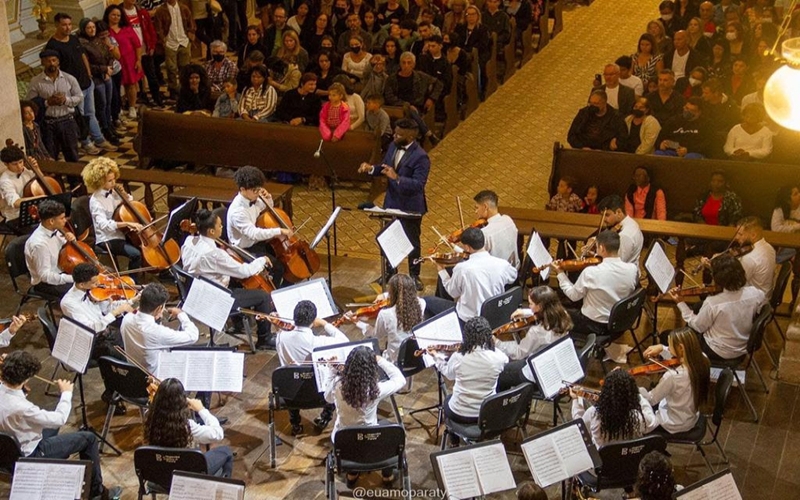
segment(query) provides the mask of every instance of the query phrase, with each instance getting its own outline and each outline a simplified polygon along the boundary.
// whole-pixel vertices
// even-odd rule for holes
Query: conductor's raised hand
[[[372,169],[372,165],[368,164],[370,163],[362,162],[358,169],[359,174],[360,173],[369,173]]]

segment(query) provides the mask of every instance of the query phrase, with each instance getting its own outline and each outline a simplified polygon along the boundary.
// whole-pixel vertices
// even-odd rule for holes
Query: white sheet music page
[[[670,287],[671,283],[675,276],[675,269],[663,249],[661,244],[655,243],[645,263],[645,267],[653,278],[661,292],[666,294]]]
[[[170,500],[244,500],[245,486],[215,481],[211,479],[207,480],[175,474],[173,475],[169,497]]]
[[[743,500],[741,495],[731,473],[730,472],[698,488],[682,494],[680,493],[676,496],[681,500]]]
[[[192,350],[185,351],[187,355],[186,370],[186,380],[182,381],[186,391],[213,391],[216,370],[215,363],[217,352],[213,351]]]
[[[437,456],[436,459],[438,463],[448,499],[457,500],[481,496],[481,492],[480,483],[474,461],[471,453],[463,452],[455,452]]]
[[[471,450],[472,457],[476,468],[482,492],[484,495],[516,488],[516,486],[504,447],[502,443],[497,443],[491,445],[479,447]]]
[[[187,376],[186,371],[188,351],[171,351],[163,350],[158,353],[158,366],[155,374],[158,379],[163,380],[170,378],[175,378],[181,381],[185,385]]]
[[[421,350],[433,345],[449,345],[463,342],[463,338],[460,324],[455,309],[451,312],[433,321],[419,327],[414,328],[414,335]],[[423,358],[426,366],[432,366],[434,363],[432,356],[425,354]]]
[[[531,363],[538,382],[545,396],[549,398],[555,395],[563,386],[563,381],[576,382],[585,376],[571,339],[567,338],[551,348],[531,359]]]
[[[85,468],[84,464],[67,464],[16,462],[9,500],[73,500],[81,498]]]
[[[200,279],[194,279],[182,309],[193,318],[217,331],[223,331],[233,305],[234,299],[229,291],[209,283]]]
[[[413,246],[404,231],[402,225],[399,220],[395,220],[384,230],[378,235],[377,240],[387,259],[392,268],[397,268],[413,249]]]
[[[94,338],[94,334],[90,331],[81,327],[72,321],[64,318],[59,323],[58,331],[52,353],[52,356],[79,373],[84,373],[90,357]]]
[[[577,425],[571,425],[560,430],[529,441],[520,445],[536,483],[543,488],[593,468],[594,465],[580,431]]]
[[[308,300],[314,303],[317,309],[317,316],[320,318],[326,318],[336,315],[337,311],[331,303],[327,282],[322,278],[299,283],[289,287],[278,289],[271,293],[271,298],[279,316],[283,318],[293,318],[296,304],[302,300]]]
[[[215,353],[213,391],[226,392],[242,392],[243,380],[244,373],[243,369],[245,356],[243,352],[230,352],[220,351]]]
[[[553,260],[553,259],[548,250],[544,245],[539,234],[535,231],[530,238],[529,244],[527,249],[527,253],[531,259],[535,267],[539,267],[550,264]],[[546,280],[549,275],[550,269],[549,267],[539,273],[542,279]]]

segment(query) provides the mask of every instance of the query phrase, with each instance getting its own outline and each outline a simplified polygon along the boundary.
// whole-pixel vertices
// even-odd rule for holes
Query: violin
[[[180,249],[174,238],[162,243],[163,234],[152,226],[153,219],[147,208],[143,203],[134,200],[130,200],[120,185],[116,185],[114,189],[123,201],[116,209],[114,213],[114,220],[118,222],[137,223],[144,227],[138,232],[128,228],[124,229],[131,243],[139,247],[146,262],[151,266],[159,270],[167,269],[178,262],[180,258]]]
[[[689,287],[691,288],[682,289],[678,287],[671,290],[676,292],[679,297],[693,297],[705,295],[711,295],[719,293],[723,291],[721,286],[714,284],[710,284],[712,285]],[[664,297],[669,295],[669,291],[667,294],[661,294],[655,297],[653,301],[659,301]]]
[[[285,267],[284,279],[292,284],[308,278],[315,274],[320,269],[320,259],[316,252],[310,247],[307,241],[298,238],[294,235],[290,237],[282,234],[269,240],[275,254]],[[271,229],[269,228],[292,229],[293,224],[288,214],[279,208],[272,207],[263,197],[259,196],[260,200],[266,205],[266,209],[259,216],[256,223],[257,227]]]
[[[587,387],[582,385],[572,383],[565,381],[561,381],[568,387],[562,392],[568,392],[570,389],[576,396],[595,402],[599,401],[600,396],[600,391],[593,389]]]
[[[89,290],[89,294],[92,299],[97,302],[101,302],[107,300],[132,300],[143,287],[136,285],[132,278],[128,276],[122,276],[118,277],[107,274],[102,274],[98,276],[98,280],[95,286]]]
[[[586,244],[581,248],[581,257],[594,256],[595,252],[597,235],[604,230],[610,230],[619,233],[622,229],[621,221],[610,227],[606,227],[605,217],[608,211],[607,209],[602,213],[599,227],[587,240]]]
[[[475,228],[479,229],[485,227],[488,223],[487,219],[481,218],[474,221],[473,223],[466,227],[455,231],[448,235],[447,239],[449,243],[456,243],[460,242],[464,231],[469,228]]]
[[[12,139],[8,138],[5,142],[6,146],[10,148],[15,148],[22,152],[24,156],[23,160],[26,168],[34,172],[35,177],[26,183],[23,189],[23,198],[50,196],[63,193],[63,189],[61,185],[55,178],[43,175],[39,169],[34,167],[24,149],[14,142]]]
[[[380,310],[390,305],[390,300],[387,298],[367,306],[358,308],[349,315],[352,317],[373,317],[377,315]],[[331,323],[333,326],[338,327],[348,318],[346,313]]]
[[[588,257],[580,259],[554,261],[554,264],[566,272],[574,272],[581,271],[587,267],[588,267],[600,264],[602,261],[602,257]]]
[[[752,252],[755,246],[751,244],[744,244],[737,246],[728,248],[721,252],[713,255],[708,261],[712,261],[716,258],[722,255],[729,255],[735,258],[739,258]],[[706,266],[706,262],[701,261],[692,271],[692,274],[695,274],[701,271]]]
[[[437,264],[448,266],[452,266],[469,258],[469,254],[462,252],[435,252],[430,255],[421,257],[417,259],[415,259],[414,264],[418,264],[423,262],[429,260]]]
[[[266,320],[276,326],[280,329],[284,331],[291,331],[295,329],[295,324],[279,317],[271,314],[267,315],[261,312],[251,310],[242,308],[237,308],[238,312],[248,315],[255,316],[257,320]]]
[[[447,353],[451,354],[460,350],[462,343],[457,343],[453,344],[439,344],[431,345],[424,349],[415,350],[414,355],[416,357],[420,357],[424,354],[429,353],[429,355],[433,351]]]
[[[35,315],[31,313],[27,313],[25,314],[21,314],[17,316],[24,318],[26,322],[29,321],[33,321],[37,319]],[[8,318],[4,318],[0,319],[0,327],[6,327],[13,322],[13,316]]]
[[[244,289],[261,289],[269,294],[277,288],[268,273],[266,269],[245,279],[238,279]],[[256,259],[255,256],[236,246],[230,244],[219,238],[214,238],[214,240],[220,248],[224,248],[226,253],[239,263],[249,263]],[[181,230],[195,236],[197,232],[196,224],[186,219],[181,221],[180,226]]]
[[[503,341],[517,340],[513,337],[513,333],[518,333],[519,338],[524,338],[527,334],[527,329],[531,326],[539,323],[539,319],[535,315],[528,317],[515,319],[494,329],[491,333],[500,340]]]
[[[682,364],[678,358],[671,358],[667,360],[660,360],[658,361],[654,360],[650,363],[628,369],[628,373],[633,376],[647,375],[665,372],[670,369],[675,369]]]

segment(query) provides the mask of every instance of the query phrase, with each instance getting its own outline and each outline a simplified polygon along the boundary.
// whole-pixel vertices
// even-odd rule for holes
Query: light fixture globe
[[[782,42],[782,56],[787,62],[771,76],[764,87],[764,106],[771,119],[784,128],[800,131],[800,38],[793,38]]]

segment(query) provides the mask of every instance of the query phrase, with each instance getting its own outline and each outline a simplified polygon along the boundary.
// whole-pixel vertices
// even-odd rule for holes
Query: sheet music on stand
[[[311,280],[305,281],[288,287],[277,289],[270,294],[277,313],[280,317],[287,318],[293,318],[295,305],[302,300],[308,300],[314,303],[317,309],[317,316],[321,318],[326,318],[338,314],[338,309],[334,301],[327,283],[324,278],[319,278]]]
[[[309,246],[313,251],[322,240],[335,222],[342,210],[341,206],[337,206],[330,216],[325,224],[319,231]]]
[[[92,462],[87,460],[46,459],[25,457],[17,460],[14,469],[9,500],[65,500],[88,499],[90,494],[91,474]]]
[[[555,342],[536,352],[536,354],[528,358],[528,364],[533,372],[542,391],[546,398],[550,398],[557,394],[564,386],[563,381],[576,382],[584,377],[584,372],[579,359],[572,340],[569,336],[565,336]]]
[[[156,377],[162,380],[169,378],[175,378],[181,381],[186,391],[233,392],[242,392],[244,369],[244,352],[236,352],[230,348],[197,347],[193,346],[185,349],[175,348],[159,352],[158,357],[159,362]]]
[[[577,419],[528,438],[522,442],[521,449],[535,481],[540,487],[544,488],[572,477],[582,472],[601,466],[602,461],[589,433],[582,419]]]
[[[197,198],[195,197],[188,200],[179,206],[172,210],[170,212],[167,224],[163,232],[162,239],[162,243],[166,243],[170,238],[180,243],[185,239],[185,234],[180,228],[180,223],[184,220],[190,220],[197,208]]]
[[[362,209],[371,215],[380,216],[386,216],[406,218],[417,218],[422,217],[422,214],[413,212],[407,212],[397,209],[393,209],[391,208],[387,209],[377,206],[369,208]]]
[[[200,276],[192,280],[192,284],[182,308],[189,316],[217,331],[223,331],[235,300],[228,289],[204,277]]]
[[[504,446],[499,438],[491,441],[434,452],[430,456],[437,482],[440,489],[446,492],[447,498],[455,500],[475,497],[508,490],[516,488],[516,484],[510,467]]]
[[[413,249],[413,245],[408,238],[399,220],[396,220],[390,224],[379,232],[377,236],[377,240],[380,247],[392,268],[397,268]]]
[[[430,346],[435,345],[450,345],[463,342],[463,336],[460,322],[456,313],[455,308],[451,308],[423,322],[412,328],[412,333],[415,338],[420,349],[426,349]],[[422,357],[426,367],[434,366],[434,357],[429,354],[425,353]]]
[[[64,205],[66,210],[66,216],[69,217],[71,212],[71,208],[72,192],[67,192],[50,196],[21,201],[19,209],[19,227],[22,228],[31,226],[39,223],[38,215],[34,218],[34,214],[38,214],[38,206],[43,200],[51,200],[56,201]]]
[[[675,269],[666,254],[660,241],[655,241],[649,254],[645,262],[645,267],[662,293],[667,293],[676,274]]]
[[[62,362],[67,366],[79,373],[85,373],[92,351],[95,337],[95,332],[90,328],[68,317],[64,316],[60,321],[57,334],[53,348],[51,353],[54,358]]]
[[[379,342],[377,338],[370,338],[352,342],[315,347],[312,352],[312,360],[329,360],[335,357],[337,362],[344,363],[351,351],[358,347],[363,346],[367,347],[373,350],[376,354],[380,354]],[[330,382],[335,377],[335,373],[328,366],[318,363],[313,363],[314,374],[319,393],[323,393]]]
[[[169,500],[245,500],[245,482],[240,480],[180,471],[174,471],[169,496]]]
[[[538,232],[534,232],[530,238],[527,253],[535,267],[540,267],[552,263],[553,259],[548,250],[544,245]],[[547,280],[550,271],[550,267],[548,267],[539,273],[542,280]]]
[[[743,500],[729,468],[714,474],[677,492],[673,495],[673,499],[688,500]]]

